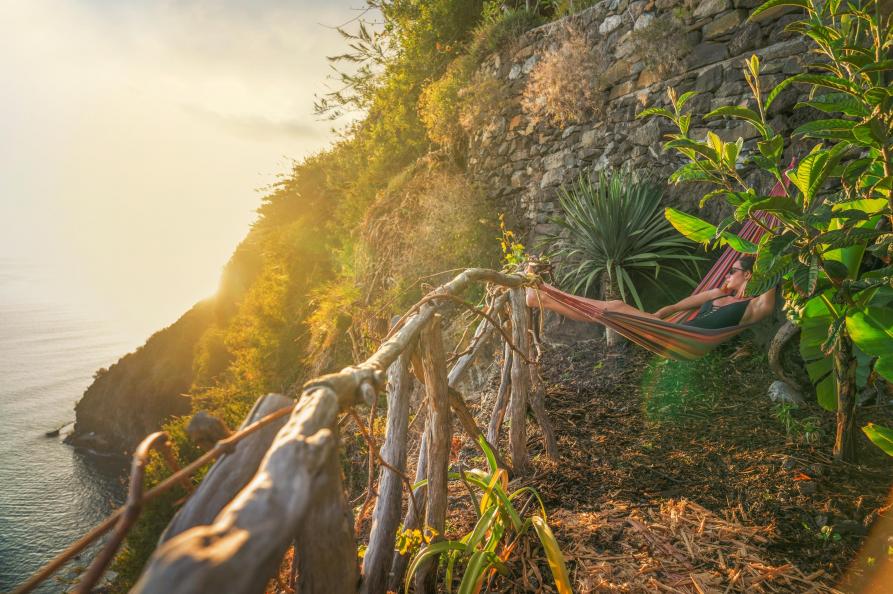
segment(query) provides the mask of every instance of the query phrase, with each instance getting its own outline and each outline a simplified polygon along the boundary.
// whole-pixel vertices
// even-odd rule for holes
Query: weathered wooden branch
[[[471,346],[470,350],[459,358],[449,373],[448,380],[450,386],[457,387],[459,381],[471,364],[481,351],[483,347],[493,335],[496,330],[488,319],[482,319],[478,324],[471,342]],[[503,293],[496,298],[490,310],[492,312],[497,312],[504,305],[508,298],[508,293]]]
[[[279,431],[287,421],[287,417],[282,417],[239,443],[233,452],[222,457],[212,466],[198,488],[177,513],[167,527],[159,540],[159,545],[192,527],[211,524],[225,505],[231,501],[236,494],[244,488],[255,474],[261,461]],[[292,400],[280,394],[267,394],[257,400],[239,429],[243,429],[260,418],[292,404]]]
[[[515,473],[521,475],[527,471],[528,463],[528,456],[526,440],[526,415],[528,404],[529,373],[524,362],[518,355],[513,356],[511,372],[511,415],[510,448],[512,459],[512,463]],[[529,353],[528,318],[525,291],[521,289],[512,289],[510,297],[513,342],[524,353]]]
[[[316,482],[312,495],[313,503],[303,521],[298,522],[294,535],[295,557],[293,562],[298,564],[297,592],[305,593],[356,593],[358,584],[358,561],[356,539],[353,527],[353,515],[346,499],[342,478],[340,459],[337,453],[324,460],[315,478]],[[338,426],[334,424],[334,444],[338,444]]]
[[[505,415],[510,396],[511,374],[513,354],[509,346],[506,343],[504,346],[502,371],[500,383],[494,403],[494,407],[489,424],[487,436],[488,442],[498,446],[499,435]]]
[[[425,526],[436,531],[440,540],[444,532],[448,499],[448,470],[451,441],[451,420],[446,367],[441,330],[441,316],[435,316],[431,323],[422,332],[419,341],[426,387],[429,419],[428,434],[428,466],[427,470],[428,494],[425,518]],[[433,556],[420,566],[415,577],[416,592],[433,593],[435,589],[437,558]]]
[[[387,589],[387,580],[393,558],[395,538],[400,519],[403,487],[402,478],[389,469],[382,466],[380,473],[378,493],[367,550],[363,562],[363,581],[361,590],[362,594],[384,594]],[[388,370],[388,403],[386,436],[381,452],[382,459],[400,471],[405,473],[410,389],[413,380],[408,370],[411,353],[405,351]]]
[[[390,574],[388,581],[388,591],[398,592],[402,591],[404,576],[409,560],[409,555],[401,555],[399,551],[394,551]],[[427,488],[423,485],[414,490],[414,499],[419,507],[418,512],[416,506],[410,504],[403,523],[404,530],[410,530],[417,529],[422,518],[418,516],[422,507],[426,504]],[[414,482],[419,483],[427,477],[427,462],[428,421],[426,421],[420,442],[416,471]]]
[[[554,430],[548,416],[545,406],[545,387],[540,379],[536,365],[529,365],[530,381],[529,403],[530,407],[543,435],[545,456],[554,461],[558,461],[560,457]],[[533,339],[531,342],[529,359],[538,361],[538,357],[534,355],[538,345],[536,339],[536,326],[534,322],[533,312],[529,310],[530,335]]]
[[[262,593],[270,577],[276,572],[285,551],[309,514],[319,514],[343,496],[336,481],[330,476],[338,464],[337,433],[337,416],[342,407],[337,394],[329,388],[319,387],[309,391],[296,406],[288,422],[278,434],[253,479],[219,514],[212,525],[194,527],[172,538],[156,550],[133,591],[139,593],[195,592]],[[355,550],[350,563],[339,554],[328,555],[319,571],[330,578],[325,587],[326,592],[354,592],[356,587]],[[314,545],[338,552],[349,549],[352,544],[337,541],[344,535],[329,529],[317,533]]]

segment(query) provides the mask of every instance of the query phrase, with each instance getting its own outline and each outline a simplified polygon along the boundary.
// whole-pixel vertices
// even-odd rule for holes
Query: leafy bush
[[[711,132],[704,141],[689,137],[692,114],[681,112],[692,93],[670,96],[672,110],[651,107],[638,115],[667,117],[678,129],[664,146],[678,152],[688,160],[670,179],[708,183],[715,187],[701,201],[722,196],[734,210],[734,216],[715,226],[696,217],[669,210],[667,216],[680,231],[695,241],[722,244],[732,241],[726,227],[762,211],[776,215],[781,227],[766,233],[758,245],[738,241],[734,249],[757,254],[753,277],[747,290],[755,295],[780,283],[789,315],[802,327],[801,351],[823,407],[837,410],[837,432],[834,449],[835,458],[852,461],[856,456],[854,422],[855,390],[858,367],[857,348],[871,357],[874,373],[893,381],[893,265],[893,235],[888,228],[893,216],[893,95],[885,78],[891,62],[886,58],[893,33],[893,19],[882,16],[877,2],[771,1],[754,10],[754,16],[774,6],[789,5],[805,9],[806,14],[788,25],[787,30],[809,36],[822,60],[817,66],[823,74],[805,73],[787,78],[766,95],[761,88],[759,59],[753,55],[743,71],[754,96],[755,109],[739,106],[721,107],[707,114],[704,119],[726,117],[750,123],[761,136],[752,155],[745,154],[743,139],[727,143]],[[767,111],[784,87],[800,82],[811,89],[810,100],[798,105],[835,117],[808,120],[794,134],[818,141],[796,167],[785,172],[783,157],[786,141],[768,122]],[[786,181],[785,196],[766,196],[744,178],[739,161],[758,167],[770,181]]]
[[[531,487],[524,487],[513,492],[508,492],[508,477],[506,471],[498,468],[492,453],[482,438],[478,441],[486,453],[489,471],[475,469],[449,474],[451,480],[460,480],[480,491],[480,499],[477,506],[478,520],[472,531],[458,540],[432,540],[420,533],[412,540],[428,542],[414,556],[407,571],[406,588],[407,593],[414,574],[425,559],[444,555],[446,563],[444,579],[447,591],[452,591],[455,568],[464,563],[464,569],[458,589],[460,593],[480,592],[486,579],[496,572],[506,575],[510,572],[506,562],[518,546],[520,539],[533,527],[544,549],[559,594],[570,594],[572,589],[563,555],[548,524],[545,508],[537,491]],[[524,519],[523,512],[532,501],[539,503],[539,512]],[[514,503],[525,496],[528,501],[519,510]],[[428,481],[421,481],[412,488],[423,486]]]
[[[397,181],[381,194],[371,209],[362,235],[363,249],[359,250],[366,260],[363,276],[377,278],[377,290],[402,295],[391,306],[398,309],[410,305],[421,296],[417,283],[420,279],[442,271],[471,266],[491,266],[498,262],[498,250],[495,209],[481,192],[454,166],[424,159],[411,168],[411,173]],[[382,300],[390,300],[394,294],[382,294]]]
[[[485,13],[484,21],[474,30],[467,51],[452,61],[447,67],[443,76],[427,85],[419,97],[419,115],[425,126],[429,138],[437,144],[457,152],[463,148],[468,133],[484,125],[484,116],[497,110],[507,97],[507,89],[492,77],[477,71],[483,60],[489,55],[501,49],[531,27],[542,22],[542,18],[524,9]]]
[[[607,298],[618,296],[625,301],[633,300],[638,308],[642,308],[641,289],[647,284],[667,295],[666,281],[670,276],[694,287],[697,274],[696,262],[703,259],[691,253],[691,247],[665,220],[661,209],[662,191],[652,184],[624,171],[600,174],[595,182],[589,175],[582,175],[574,184],[559,191],[559,203],[562,213],[552,219],[561,231],[543,238],[550,257],[560,262],[559,284],[568,291],[593,296],[597,295],[600,288]]]
[[[482,22],[473,31],[467,54],[472,57],[475,63],[479,64],[489,55],[504,48],[527,31],[545,23],[547,19],[535,12],[522,9],[512,9],[503,11],[496,2],[486,2]]]
[[[553,125],[560,126],[583,121],[591,115],[601,113],[604,97],[599,88],[598,74],[606,69],[606,53],[593,49],[580,29],[568,25],[564,30],[557,47],[544,53],[531,71],[521,99],[522,109],[535,121],[546,117]]]

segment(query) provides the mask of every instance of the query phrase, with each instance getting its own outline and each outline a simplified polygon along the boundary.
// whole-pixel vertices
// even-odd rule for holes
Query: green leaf
[[[668,221],[683,235],[693,241],[707,245],[713,240],[718,239],[719,246],[728,245],[737,251],[744,253],[756,253],[757,246],[751,242],[745,240],[732,233],[723,231],[717,238],[717,227],[697,217],[672,208],[667,208],[664,213]]]
[[[815,292],[818,280],[818,257],[812,255],[809,266],[799,266],[794,272],[791,279],[795,290],[803,297],[811,297]]]
[[[853,130],[857,123],[853,121],[841,119],[823,119],[812,121],[798,127],[793,133],[796,135],[802,135],[807,137],[822,138],[836,138],[849,139],[853,138]]]
[[[643,110],[636,115],[636,118],[639,119],[647,117],[657,116],[664,117],[671,120],[671,121],[675,121],[675,117],[673,113],[664,108],[658,107],[651,107]]]
[[[693,154],[699,155],[713,164],[718,164],[718,159],[716,151],[706,144],[687,138],[681,138],[669,141],[664,144],[665,149],[674,149],[685,154],[694,160]]]
[[[412,581],[413,576],[425,559],[453,550],[458,551],[466,551],[466,546],[460,542],[456,541],[449,541],[443,540],[427,545],[420,550],[413,559],[407,571],[405,582],[405,592],[408,594],[410,585]]]
[[[794,170],[788,172],[788,177],[793,184],[800,190],[804,197],[804,209],[808,207],[814,195],[815,189],[815,182],[822,167],[828,159],[827,151],[819,150],[812,152],[803,159]]]
[[[483,435],[479,435],[477,439],[478,443],[485,455],[487,462],[489,470],[492,473],[498,469],[498,465],[494,454],[487,443],[486,439]]]
[[[462,580],[458,589],[458,594],[477,594],[480,590],[484,578],[489,565],[488,552],[484,551],[478,551],[471,556],[465,570]]]
[[[764,157],[773,163],[775,163],[781,158],[784,147],[784,138],[780,135],[776,135],[767,140],[757,142],[758,149]]]
[[[840,113],[851,116],[860,118],[866,116],[869,112],[861,101],[851,95],[843,93],[829,93],[816,96],[810,100],[796,104],[795,109],[806,107],[811,107],[825,113]]]
[[[839,282],[847,277],[849,272],[846,266],[840,262],[833,260],[822,260],[822,265],[824,270],[829,277]]]
[[[854,83],[846,79],[832,75],[803,73],[794,76],[787,80],[794,82],[809,84],[818,87],[822,87],[845,93],[853,96],[857,98],[861,97],[861,89]]]
[[[794,76],[783,80],[769,93],[766,99],[764,109],[768,110],[770,106],[773,102],[784,89],[792,83],[796,82]]]
[[[544,548],[549,566],[559,594],[572,594],[573,590],[562,552],[559,545],[547,523],[541,516],[533,516],[531,519],[533,526]]]
[[[800,353],[806,363],[807,372],[815,387],[819,404],[824,408],[832,411],[836,409],[836,385],[833,372],[833,361],[822,352],[821,348],[827,338],[831,326],[837,316],[828,310],[827,302],[820,295],[809,300],[802,310],[799,324],[801,329],[800,344]]]
[[[802,210],[796,202],[790,198],[785,196],[769,196],[757,200],[751,203],[751,211],[760,211],[776,213],[785,213],[795,215],[802,215]]]
[[[861,429],[871,441],[873,443],[888,455],[893,457],[893,429],[877,425],[870,422]]]
[[[672,208],[665,209],[665,217],[673,226],[678,231],[690,240],[706,245],[713,239],[716,231],[715,226],[697,217]]]
[[[837,407],[836,382],[832,371],[821,381],[815,387],[818,402],[821,407],[828,411],[836,411]],[[833,365],[829,359],[828,366]]]
[[[786,6],[802,8],[809,11],[811,7],[808,0],[769,0],[756,8],[750,15],[749,20],[752,21],[760,14],[766,11],[779,6]]]
[[[885,145],[889,139],[887,133],[885,124],[877,118],[872,118],[852,128],[853,136],[862,144],[869,147]]]
[[[699,202],[699,208],[703,208],[706,203],[713,198],[719,196],[726,195],[728,194],[727,190],[721,189],[717,189],[709,192],[702,197]]]
[[[699,93],[696,91],[689,91],[682,94],[678,99],[675,104],[675,108],[680,111],[689,100],[693,97]]]
[[[753,125],[764,138],[769,138],[766,128],[759,115],[751,109],[739,106],[722,106],[710,112],[704,116],[704,120],[719,117],[729,117],[746,121]]]
[[[868,64],[861,68],[860,67],[859,73],[870,73],[893,70],[893,60],[889,59],[888,59]]]
[[[883,87],[873,87],[864,92],[864,96],[866,101],[873,106],[879,106],[892,95],[889,90]]]
[[[671,174],[669,181],[673,183],[688,182],[707,182],[716,180],[716,176],[712,175],[709,170],[712,166],[706,161],[694,161],[684,165]]]
[[[893,358],[893,308],[868,307],[851,313],[847,317],[847,330],[854,343],[863,351],[868,354],[882,359]],[[893,377],[885,377],[889,381],[893,381]]]

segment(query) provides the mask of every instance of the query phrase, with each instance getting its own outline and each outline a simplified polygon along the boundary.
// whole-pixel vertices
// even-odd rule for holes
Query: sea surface
[[[61,441],[72,425],[65,426],[60,437],[45,437],[45,433],[74,420],[74,405],[90,383],[97,368],[109,366],[137,345],[133,337],[124,336],[115,323],[96,312],[88,313],[65,298],[64,291],[49,289],[47,273],[0,257],[0,591],[9,591],[90,529],[124,501],[127,460],[118,457],[100,456],[76,450]],[[71,578],[80,566],[86,565],[92,557],[87,552],[60,573],[63,579]],[[60,592],[68,589],[61,580],[50,578],[39,592]]]

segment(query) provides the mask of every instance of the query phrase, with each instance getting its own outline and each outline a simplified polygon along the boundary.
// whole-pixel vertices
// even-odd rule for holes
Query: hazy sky
[[[331,28],[356,16],[363,0],[244,0],[140,1],[122,0],[0,0],[0,255],[53,270],[54,286],[34,290],[54,291],[102,308],[134,331],[148,332],[170,323],[192,303],[215,292],[221,269],[253,219],[262,188],[290,169],[290,163],[327,146],[331,141],[330,124],[312,116],[313,95],[323,89],[329,69],[325,56],[343,52],[345,44]]]

